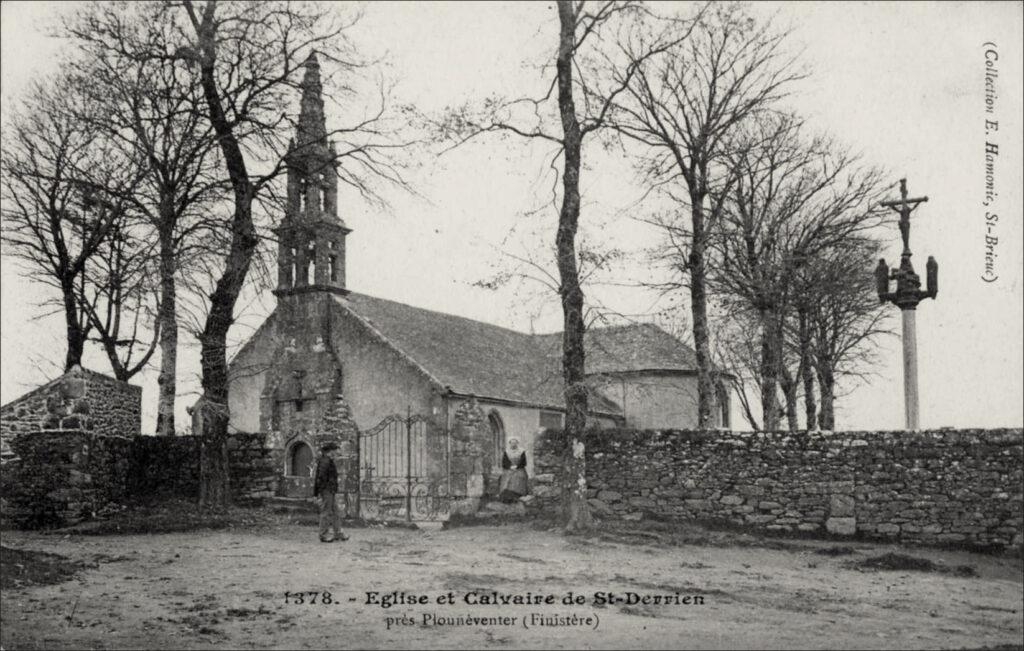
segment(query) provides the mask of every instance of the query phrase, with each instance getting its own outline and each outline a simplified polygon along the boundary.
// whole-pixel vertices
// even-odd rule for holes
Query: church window
[[[492,443],[493,457],[497,468],[500,468],[502,455],[504,451],[506,439],[505,438],[505,432],[502,420],[497,411],[491,411],[488,417],[488,423],[491,435]]]
[[[294,247],[289,247],[289,260],[287,264],[290,266],[290,281],[292,285],[298,284],[298,269],[297,252]]]
[[[551,411],[541,411],[539,417],[539,427],[547,429],[558,429],[562,428],[562,413]]]
[[[304,442],[300,441],[294,444],[289,450],[287,471],[289,476],[310,477],[314,455],[312,450],[309,445]]]
[[[309,285],[313,283],[315,278],[316,252],[315,242],[311,240],[307,245],[305,271],[304,269],[305,284]]]
[[[305,177],[300,177],[299,182],[299,207],[300,211],[303,211],[306,205],[306,201],[308,182]]]
[[[338,271],[337,266],[337,255],[329,255],[329,266],[330,278],[331,282],[337,282],[338,279],[337,274]]]
[[[731,426],[729,394],[724,385],[719,384],[716,388],[719,412],[719,427],[727,429]]]

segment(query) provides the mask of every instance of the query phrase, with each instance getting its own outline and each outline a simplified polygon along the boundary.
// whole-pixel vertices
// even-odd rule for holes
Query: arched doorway
[[[505,447],[505,439],[506,435],[502,419],[496,410],[492,410],[488,416],[488,424],[490,432],[491,446],[490,454],[486,456],[484,462],[489,467],[485,467],[485,471],[500,472],[502,455]]]
[[[291,476],[304,477],[309,477],[311,468],[314,458],[313,452],[309,445],[304,442],[300,441],[294,444],[289,450],[287,467],[287,474]]]

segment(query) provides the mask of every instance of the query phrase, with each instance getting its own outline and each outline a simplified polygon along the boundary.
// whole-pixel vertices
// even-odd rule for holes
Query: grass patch
[[[853,547],[845,546],[835,546],[833,547],[826,547],[817,549],[814,553],[819,555],[836,557],[839,556],[843,556],[852,555],[856,553],[855,549]]]
[[[927,559],[891,552],[882,555],[871,557],[857,561],[852,561],[847,564],[856,569],[872,571],[911,571],[945,573],[965,577],[977,577],[976,569],[969,565],[949,566]]]
[[[8,589],[36,585],[44,585],[60,583],[71,579],[77,572],[92,566],[82,562],[72,561],[63,556],[42,552],[0,546],[0,589]]]
[[[805,545],[745,531],[709,527],[706,523],[674,520],[657,520],[645,519],[637,521],[607,521],[593,534],[603,541],[627,544],[644,544],[660,546],[681,546],[756,547],[789,551],[805,550]]]
[[[527,522],[535,520],[534,516],[509,513],[496,513],[492,512],[485,516],[475,514],[453,513],[448,520],[442,522],[442,529],[446,530],[464,527],[477,526],[499,526]],[[553,524],[552,520],[549,524]]]

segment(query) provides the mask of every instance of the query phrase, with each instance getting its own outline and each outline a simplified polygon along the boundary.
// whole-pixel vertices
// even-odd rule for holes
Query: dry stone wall
[[[1020,548],[1024,540],[1024,436],[1020,429],[901,432],[758,432],[619,430],[588,431],[586,452],[588,495],[593,512],[599,517],[638,520],[644,517],[721,522],[775,533],[850,536],[934,545],[948,544],[991,549]],[[528,508],[533,513],[555,514],[560,509],[562,460],[560,432],[549,430],[539,435],[535,449],[536,474]]]
[[[75,430],[105,435],[133,436],[139,434],[141,426],[141,388],[77,366],[59,378],[30,392],[0,408],[0,436],[4,458],[13,455],[10,446],[11,439],[18,434],[54,430]]]
[[[605,430],[589,432],[586,459],[590,505],[599,516],[637,520],[642,516],[720,521],[766,531],[784,533],[829,534],[929,544],[955,543],[976,547],[1018,547],[1024,542],[1024,454],[1021,429],[887,432],[786,433]],[[556,432],[547,432],[536,459],[542,468],[557,469]],[[555,501],[557,474],[551,482],[535,482],[537,509],[549,508]]]
[[[533,515],[545,514],[555,516],[561,513],[562,483],[564,478],[565,448],[561,438],[561,432],[554,430],[544,430],[537,435],[534,441],[534,476],[530,478],[531,493],[525,500],[527,511]],[[605,513],[611,513],[606,508]]]
[[[192,499],[199,495],[199,439],[193,436],[173,437],[138,436],[132,437],[102,435],[76,430],[52,430],[24,434],[12,437],[11,444],[17,459],[4,465],[0,490],[0,513],[4,521],[27,528],[63,526],[119,510],[129,503],[170,497]],[[236,433],[230,436],[227,442],[232,496],[237,501],[265,498],[275,495],[279,473],[274,451],[265,448],[265,434]]]

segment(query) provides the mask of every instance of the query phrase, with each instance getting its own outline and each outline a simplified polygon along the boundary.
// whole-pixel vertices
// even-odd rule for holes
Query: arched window
[[[299,180],[299,206],[300,212],[304,212],[306,207],[307,201],[306,203],[307,196],[308,182],[304,175]]]
[[[294,444],[289,450],[288,459],[287,474],[291,476],[309,477],[314,455],[312,449],[305,442],[299,441]]]
[[[305,279],[305,284],[308,285],[315,283],[316,273],[316,246],[315,241],[311,240],[307,243],[306,256]]]
[[[491,435],[492,451],[491,459],[494,461],[495,467],[500,468],[502,456],[505,446],[505,432],[502,420],[498,412],[492,410],[488,416],[488,423]]]
[[[729,392],[724,384],[720,383],[716,386],[717,399],[719,411],[719,428],[728,429],[731,425]]]

